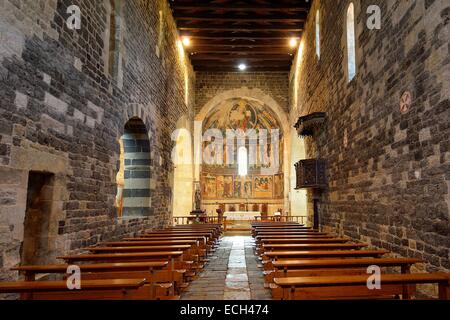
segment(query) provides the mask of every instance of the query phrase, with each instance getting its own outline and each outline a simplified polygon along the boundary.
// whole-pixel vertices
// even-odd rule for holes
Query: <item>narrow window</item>
[[[240,176],[246,176],[248,171],[248,160],[247,149],[244,147],[240,147],[238,153],[238,172]]]
[[[110,22],[109,27],[109,40],[108,67],[108,71],[111,76],[114,74],[115,61],[116,49],[116,30],[117,26],[116,15],[116,5],[115,0],[110,0],[110,9],[111,7],[109,22]]]
[[[321,11],[317,10],[316,15],[316,43],[315,41],[316,49],[316,54],[319,59],[320,59],[320,22],[320,12]]]
[[[353,3],[350,3],[347,13],[347,23],[346,27],[347,31],[347,48],[348,70],[348,76],[350,82],[356,74],[356,59],[355,30],[355,26],[354,7]]]

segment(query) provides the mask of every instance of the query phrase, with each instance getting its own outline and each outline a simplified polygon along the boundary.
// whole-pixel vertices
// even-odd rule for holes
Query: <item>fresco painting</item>
[[[203,197],[206,199],[213,199],[217,197],[217,192],[216,177],[214,176],[204,176],[202,185],[203,187]]]
[[[273,177],[271,176],[255,176],[254,179],[254,197],[257,198],[272,198],[273,196]]]

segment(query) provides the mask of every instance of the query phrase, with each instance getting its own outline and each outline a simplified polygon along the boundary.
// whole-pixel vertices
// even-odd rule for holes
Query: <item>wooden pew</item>
[[[279,241],[284,239],[286,241],[283,243],[297,243],[295,242],[290,242],[300,239],[310,240],[317,239],[330,240],[335,239],[339,239],[334,236],[330,235],[321,235],[309,234],[305,234],[301,235],[300,234],[296,235],[262,235],[264,236],[259,235],[255,237],[255,246],[257,247],[265,243],[271,243],[267,241],[273,240],[277,240],[280,243]]]
[[[113,246],[97,247],[91,247],[87,249],[95,254],[102,253],[121,253],[144,252],[153,252],[164,251],[168,252],[173,251],[183,251],[183,259],[186,261],[193,261],[192,269],[195,269],[195,272],[199,272],[204,266],[203,257],[204,251],[200,252],[197,250],[193,250],[191,245],[180,245],[158,246],[135,246],[126,244],[120,247]],[[188,276],[193,276],[196,274],[190,274],[189,272]]]
[[[415,263],[421,262],[421,260],[412,258],[337,258],[331,259],[302,259],[298,260],[286,259],[282,259],[272,262],[273,270],[264,271],[265,281],[268,285],[272,283],[274,278],[288,277],[313,276],[348,275],[363,274],[367,274],[367,268],[372,265],[376,265],[380,267],[400,267],[401,273],[410,273],[410,267]],[[280,298],[280,292],[275,290],[272,286],[274,298]]]
[[[446,273],[408,273],[404,274],[381,274],[381,289],[368,290],[367,285],[368,275],[317,276],[315,277],[296,277],[274,278],[274,283],[283,289],[283,300],[326,299],[357,299],[370,298],[370,299],[402,296],[403,299],[410,299],[415,293],[411,291],[412,285],[429,283],[434,284],[438,284],[439,292],[439,299],[448,300],[450,296],[449,284],[450,280],[450,274]]]
[[[190,250],[192,247],[189,245],[172,245],[150,246],[130,246],[126,245],[121,247],[115,246],[95,247],[91,247],[87,248],[90,252],[95,253],[107,253],[118,252],[116,253],[123,252],[141,252],[164,251],[181,251],[185,252]]]
[[[82,287],[85,280],[124,279],[146,279],[145,285],[148,289],[147,294],[143,299],[164,299],[169,297],[168,293],[168,289],[175,285],[175,283],[181,281],[182,274],[167,270],[168,265],[168,261],[154,261],[150,262],[120,263],[85,264],[79,266],[81,274]],[[35,265],[21,266],[10,269],[18,272],[24,275],[25,281],[36,281],[37,274],[58,274],[62,275],[61,280],[66,279],[69,264],[61,264],[57,265]]]
[[[138,242],[148,242],[169,241],[196,241],[198,246],[202,249],[208,250],[206,251],[209,252],[211,248],[211,243],[207,241],[208,240],[204,237],[200,236],[166,236],[162,237],[158,237],[146,238],[140,237],[126,238],[122,239],[123,241]]]
[[[207,257],[206,259],[207,253],[206,247],[201,247],[197,240],[160,240],[154,241],[150,239],[145,241],[126,241],[106,242],[99,244],[101,245],[111,247],[133,247],[161,246],[168,245],[166,246],[186,245],[190,245],[192,254],[199,255],[199,261],[203,263],[208,261]]]
[[[27,281],[5,282],[0,282],[0,293],[22,293],[22,299],[33,300],[128,300],[133,299],[142,300],[148,297],[148,290],[144,286],[146,279],[109,279],[105,280],[85,280],[80,290],[68,290],[66,281]]]
[[[78,261],[79,262],[93,261],[98,262],[127,262],[148,261],[169,260],[169,268],[173,270],[177,268],[183,269],[186,265],[183,262],[183,251],[163,251],[159,252],[144,252],[122,253],[98,254],[88,254],[72,255],[60,256],[56,258],[65,260],[69,264],[73,264]]]
[[[194,240],[158,240],[154,241],[154,240],[149,239],[145,241],[118,241],[104,242],[100,243],[100,245],[105,246],[148,246],[152,245],[156,246],[173,245],[189,245],[194,246],[198,245],[198,241]]]
[[[282,230],[284,231],[262,231],[255,234],[255,239],[256,237],[271,236],[278,235],[282,236],[299,235],[301,236],[306,235],[323,235],[332,236],[328,233],[315,231],[307,230],[302,230],[296,231],[290,230],[292,231],[288,231]]]
[[[173,276],[175,270],[183,274],[183,283],[177,283],[177,285],[172,291],[172,296],[177,289],[180,290],[187,286],[185,278],[192,275],[188,273],[195,273],[193,267],[194,261],[187,261],[183,260],[183,251],[156,251],[154,252],[141,252],[119,253],[86,254],[61,256],[57,257],[57,259],[63,259],[69,264],[73,264],[76,262],[92,262],[97,263],[101,262],[105,263],[128,262],[157,261],[163,260],[169,262],[168,270],[169,270]],[[175,282],[174,278],[169,282]]]
[[[263,262],[264,270],[273,270],[273,262],[281,258],[300,259],[310,259],[312,258],[321,259],[337,257],[339,258],[362,257],[372,257],[379,258],[390,251],[385,250],[382,249],[378,250],[322,250],[300,251],[285,251],[265,252],[263,255]]]
[[[351,239],[347,238],[321,238],[313,237],[315,238],[302,237],[290,238],[292,237],[284,238],[286,237],[282,238],[265,238],[260,240],[261,244],[283,244],[296,243],[300,244],[305,243],[305,244],[312,243],[343,243],[351,241]]]
[[[294,243],[295,244],[290,243],[288,244],[264,244],[257,248],[257,254],[261,256],[264,252],[287,251],[295,251],[302,250],[300,251],[309,250],[340,250],[358,249],[369,246],[364,243],[313,243],[309,244],[301,243],[300,244]]]
[[[140,235],[141,238],[166,237],[170,236],[173,237],[180,237],[187,236],[185,237],[194,236],[199,236],[204,237],[208,240],[213,242],[217,239],[213,237],[213,233],[200,231],[199,232],[195,231],[191,232],[192,231],[186,232],[185,231],[179,232],[175,231],[171,231],[169,232],[160,232],[148,233]]]
[[[263,244],[262,247],[265,251],[270,252],[275,251],[298,250],[330,250],[351,249],[357,249],[369,246],[365,243],[315,243],[311,244],[299,243],[290,243],[288,244]]]

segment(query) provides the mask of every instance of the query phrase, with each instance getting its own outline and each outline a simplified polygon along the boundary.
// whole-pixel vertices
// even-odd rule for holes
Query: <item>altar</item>
[[[224,213],[225,218],[226,216],[227,221],[246,221],[255,220],[255,216],[260,216],[260,212],[258,211],[228,211]]]

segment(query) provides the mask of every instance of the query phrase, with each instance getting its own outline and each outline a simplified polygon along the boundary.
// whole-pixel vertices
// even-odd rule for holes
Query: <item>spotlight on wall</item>
[[[191,44],[191,40],[190,38],[185,36],[185,37],[182,38],[182,42],[184,46],[185,47],[189,47]]]
[[[248,68],[247,67],[246,64],[242,63],[238,65],[239,70],[244,71]]]
[[[298,43],[298,42],[297,38],[291,38],[289,42],[289,46],[292,48],[296,47]]]

